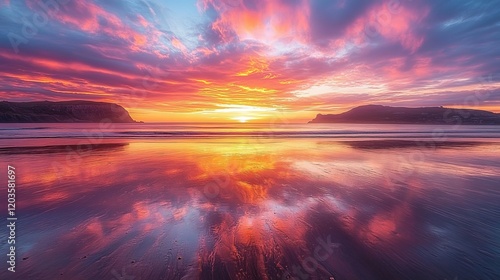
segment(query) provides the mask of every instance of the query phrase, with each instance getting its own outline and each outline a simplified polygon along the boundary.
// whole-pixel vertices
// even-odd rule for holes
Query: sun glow
[[[277,108],[272,107],[258,106],[247,105],[231,104],[216,104],[215,108],[207,110],[200,111],[199,114],[203,114],[208,118],[219,121],[226,122],[229,120],[237,121],[243,123],[255,120],[260,120],[272,117],[275,113],[276,115]]]
[[[235,117],[231,119],[236,120],[242,123],[245,123],[249,121],[250,120],[254,119],[254,118],[246,116],[237,116],[239,117]]]

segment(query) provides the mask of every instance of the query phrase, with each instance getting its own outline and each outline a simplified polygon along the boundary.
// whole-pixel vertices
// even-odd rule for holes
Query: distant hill
[[[135,122],[124,108],[116,104],[103,102],[97,102],[74,100],[76,101],[52,102],[47,101],[37,102],[10,102],[4,101],[0,102],[0,123],[95,123],[105,120],[118,123],[130,123]]]
[[[425,107],[417,108],[395,107],[376,105],[364,105],[340,114],[318,114],[310,123],[368,123],[391,124],[460,124],[483,125],[500,125],[500,114],[482,110],[464,109],[456,109],[440,107]]]

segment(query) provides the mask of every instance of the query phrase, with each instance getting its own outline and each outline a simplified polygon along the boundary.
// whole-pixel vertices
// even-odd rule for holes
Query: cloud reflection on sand
[[[368,150],[362,143],[328,142],[317,140],[267,140],[255,143],[240,139],[227,140],[194,140],[151,142],[132,142],[117,149],[96,149],[84,154],[76,165],[52,165],[51,162],[64,162],[67,155],[64,151],[33,155],[16,152],[4,155],[0,161],[15,162],[19,170],[19,255],[29,259],[19,262],[18,279],[113,279],[113,270],[120,271],[125,267],[128,274],[141,279],[284,279],[288,277],[318,279],[439,279],[458,277],[466,279],[485,279],[499,275],[500,269],[494,264],[499,252],[500,192],[497,185],[500,180],[499,145],[495,143],[438,147],[430,152],[413,168],[410,161],[400,165],[400,157],[417,149],[409,144]],[[315,248],[327,239],[336,244],[323,261],[315,257]],[[400,171],[411,166],[412,170],[401,181]],[[207,194],[207,185],[217,189]]]

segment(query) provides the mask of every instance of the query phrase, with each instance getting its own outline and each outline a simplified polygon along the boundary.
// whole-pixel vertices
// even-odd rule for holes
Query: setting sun
[[[244,123],[250,120],[254,119],[254,118],[246,116],[237,116],[239,117],[234,117],[233,120],[236,120],[242,123]]]

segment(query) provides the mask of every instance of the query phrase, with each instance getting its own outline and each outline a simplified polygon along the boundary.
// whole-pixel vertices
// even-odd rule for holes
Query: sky
[[[126,108],[136,120],[149,121],[210,122],[245,121],[264,122],[279,119],[288,122],[308,121],[318,113],[338,113],[360,105],[373,104],[410,107],[437,106],[484,109],[500,113],[500,1],[472,0],[220,0],[17,0],[0,0],[0,101],[83,100],[114,102]]]

